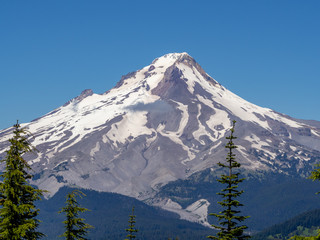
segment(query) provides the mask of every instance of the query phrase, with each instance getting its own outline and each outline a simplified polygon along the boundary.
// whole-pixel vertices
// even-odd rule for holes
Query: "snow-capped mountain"
[[[302,121],[250,103],[229,91],[206,73],[195,60],[186,53],[171,53],[156,59],[149,65],[137,71],[124,75],[114,88],[102,94],[96,94],[89,90],[82,91],[81,95],[49,113],[29,123],[23,124],[33,134],[32,143],[40,152],[36,154],[27,156],[28,161],[35,173],[34,183],[40,188],[49,190],[52,197],[63,185],[74,185],[100,191],[115,192],[143,200],[154,197],[160,188],[170,182],[179,179],[186,179],[193,174],[208,169],[215,171],[218,162],[225,159],[225,138],[231,126],[232,119],[237,121],[236,127],[237,145],[236,155],[243,168],[249,171],[281,172],[287,174],[306,175],[315,163],[320,160],[320,123],[315,121]],[[11,129],[0,131],[0,157],[3,157],[11,134]],[[209,206],[205,199],[201,201],[202,206]]]

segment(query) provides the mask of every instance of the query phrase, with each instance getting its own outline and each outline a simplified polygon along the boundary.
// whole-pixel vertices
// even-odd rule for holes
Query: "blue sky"
[[[188,52],[203,67],[205,71],[230,90],[245,99],[260,106],[267,107],[296,118],[320,120],[320,99],[319,95],[320,83],[320,1],[316,0],[301,1],[289,0],[219,0],[180,1],[176,0],[149,1],[139,0],[102,1],[76,0],[0,1],[0,77],[1,83],[0,106],[0,130],[13,125],[18,118],[20,122],[28,122],[60,106],[86,89],[91,89],[96,93],[102,93],[112,88],[122,76],[150,64],[153,59],[171,52]]]

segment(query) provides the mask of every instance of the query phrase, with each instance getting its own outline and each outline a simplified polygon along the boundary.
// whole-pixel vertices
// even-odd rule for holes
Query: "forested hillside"
[[[264,230],[258,234],[254,235],[252,239],[255,240],[264,240],[268,239],[281,240],[289,239],[291,237],[295,235],[308,236],[315,236],[317,233],[316,229],[319,229],[320,223],[320,209],[317,209],[300,214],[297,216],[280,224],[277,224],[271,227]]]
[[[82,215],[88,223],[94,226],[94,229],[89,230],[88,239],[100,240],[124,240],[127,234],[125,230],[128,226],[129,217],[133,205],[135,208],[136,222],[136,226],[139,231],[136,235],[138,239],[147,239],[168,240],[168,238],[174,239],[177,237],[184,240],[205,239],[208,235],[213,233],[214,231],[201,225],[182,220],[176,214],[162,210],[162,209],[149,206],[135,199],[114,193],[109,193],[86,190],[82,190],[87,196],[79,200],[80,204],[90,210]],[[51,240],[62,239],[58,236],[64,232],[62,221],[65,217],[57,212],[65,205],[65,197],[67,193],[72,191],[72,188],[63,187],[52,199],[39,201],[37,206],[41,209],[39,219],[43,220],[40,225],[39,230],[47,235],[46,239]]]

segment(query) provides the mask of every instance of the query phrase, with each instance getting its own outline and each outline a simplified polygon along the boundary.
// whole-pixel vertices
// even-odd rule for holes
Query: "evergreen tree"
[[[76,189],[76,190],[71,191],[73,192],[67,194],[66,199],[66,206],[62,208],[62,210],[58,212],[61,213],[65,213],[67,219],[63,222],[65,225],[65,230],[66,230],[63,235],[60,236],[65,237],[66,240],[85,240],[88,238],[85,238],[86,234],[88,233],[88,229],[93,228],[92,226],[84,222],[85,219],[79,217],[79,214],[83,212],[88,211],[88,209],[81,207],[78,202],[76,198],[77,196],[81,197],[86,195],[79,190]]]
[[[242,182],[245,178],[239,179],[239,173],[234,173],[233,169],[241,166],[235,159],[235,155],[233,152],[233,150],[238,147],[234,145],[233,140],[237,138],[233,135],[236,121],[233,121],[233,125],[231,129],[231,133],[229,137],[225,138],[229,140],[225,147],[228,149],[227,160],[225,164],[219,162],[218,165],[228,170],[228,174],[222,174],[220,179],[217,179],[219,183],[228,185],[217,194],[222,196],[223,200],[218,202],[224,210],[216,214],[209,214],[215,216],[218,218],[220,226],[212,225],[216,229],[220,230],[217,234],[217,236],[208,236],[208,238],[213,239],[233,240],[234,239],[240,240],[244,239],[248,239],[251,237],[242,233],[248,227],[244,225],[240,226],[238,224],[248,218],[248,216],[239,216],[240,211],[235,209],[244,205],[235,199],[240,196],[244,192],[238,190],[238,184]]]
[[[136,216],[134,214],[134,206],[132,209],[132,214],[128,216],[130,217],[128,223],[129,221],[129,228],[125,230],[130,233],[128,234],[126,239],[124,240],[131,240],[136,238],[137,237],[133,234],[139,231],[135,228],[135,222],[136,224],[135,218]]]
[[[310,177],[309,175],[309,179],[313,179],[311,180],[316,181],[316,180],[320,181],[320,165],[319,163],[314,166],[318,167],[316,168],[312,171]],[[317,192],[318,195],[320,192]]]
[[[3,180],[0,184],[0,203],[1,207],[0,212],[0,239],[9,240],[18,240],[23,239],[34,240],[43,237],[44,235],[36,230],[40,221],[36,218],[39,212],[34,203],[37,199],[39,201],[44,191],[36,189],[29,184],[28,180],[32,178],[32,175],[28,173],[31,169],[27,162],[23,159],[23,154],[35,151],[28,140],[29,134],[25,129],[20,127],[18,122],[14,126],[13,137],[9,141],[11,144],[10,148],[6,152],[6,156],[2,161],[5,165],[5,170],[0,176]]]

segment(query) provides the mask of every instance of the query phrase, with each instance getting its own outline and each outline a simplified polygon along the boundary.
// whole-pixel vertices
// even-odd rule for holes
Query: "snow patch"
[[[226,112],[218,109],[215,109],[216,113],[210,117],[210,119],[206,122],[210,129],[214,131],[216,135],[214,136],[215,140],[217,140],[225,136],[226,132],[231,128],[231,122]],[[220,126],[222,126],[222,128],[223,129],[219,130],[216,128]]]
[[[199,142],[203,145],[206,143],[202,140],[200,140],[200,137],[204,135],[208,136],[207,135],[207,132],[205,128],[205,126],[203,126],[199,119],[199,118],[201,114],[201,104],[199,104],[197,105],[198,109],[198,113],[197,118],[199,126],[197,130],[192,133],[193,137]],[[214,140],[210,134],[209,137],[213,142]]]
[[[163,199],[157,203],[153,203],[153,205],[158,206],[168,211],[174,212],[180,215],[180,218],[189,221],[198,223],[208,227],[212,227],[211,226],[208,222],[207,215],[208,217],[208,208],[210,204],[206,199],[201,199],[197,201],[190,205],[185,209],[182,208],[181,205],[167,198],[168,199]]]
[[[318,136],[316,137],[320,137],[320,133],[315,131],[316,130],[311,129],[311,132],[312,134]]]
[[[206,199],[200,199],[187,207],[186,210],[197,216],[198,216],[198,218],[196,222],[200,223],[209,227],[211,226],[208,222],[208,217],[207,219],[208,213],[208,208],[210,204]],[[186,220],[190,220],[188,219],[186,218]]]
[[[292,151],[296,151],[298,149],[294,146],[290,146],[290,148]]]
[[[147,120],[147,116],[146,112],[140,111],[136,112],[130,111],[122,117],[124,118],[119,122],[112,124],[111,129],[108,131],[107,136],[110,140],[114,141],[114,143],[118,142],[125,143],[125,142],[131,140],[128,138],[134,138],[141,135],[150,135],[152,134],[152,130],[146,127]]]
[[[249,135],[251,136],[247,136],[243,139],[249,141],[251,143],[251,147],[263,152],[264,152],[273,159],[277,156],[276,153],[273,153],[265,148],[270,146],[269,143],[266,142],[261,140],[259,137],[253,134]]]
[[[188,159],[182,161],[184,162],[193,160],[195,158],[195,154],[185,145],[184,144],[180,138],[183,133],[186,126],[189,120],[188,107],[188,106],[183,104],[179,102],[174,101],[178,106],[177,108],[182,112],[182,116],[181,121],[180,121],[178,130],[175,132],[165,130],[165,125],[160,123],[157,129],[157,132],[161,133],[162,135],[167,137],[174,142],[178,144],[186,151],[188,155]]]
[[[252,169],[258,169],[262,167],[262,164],[260,162],[252,160],[244,147],[240,145],[238,146],[237,144],[237,151],[240,152],[241,156],[242,156],[250,163],[249,168]]]
[[[94,154],[100,150],[100,144],[101,143],[97,142],[94,148],[91,149],[90,154],[91,157],[95,155]]]

